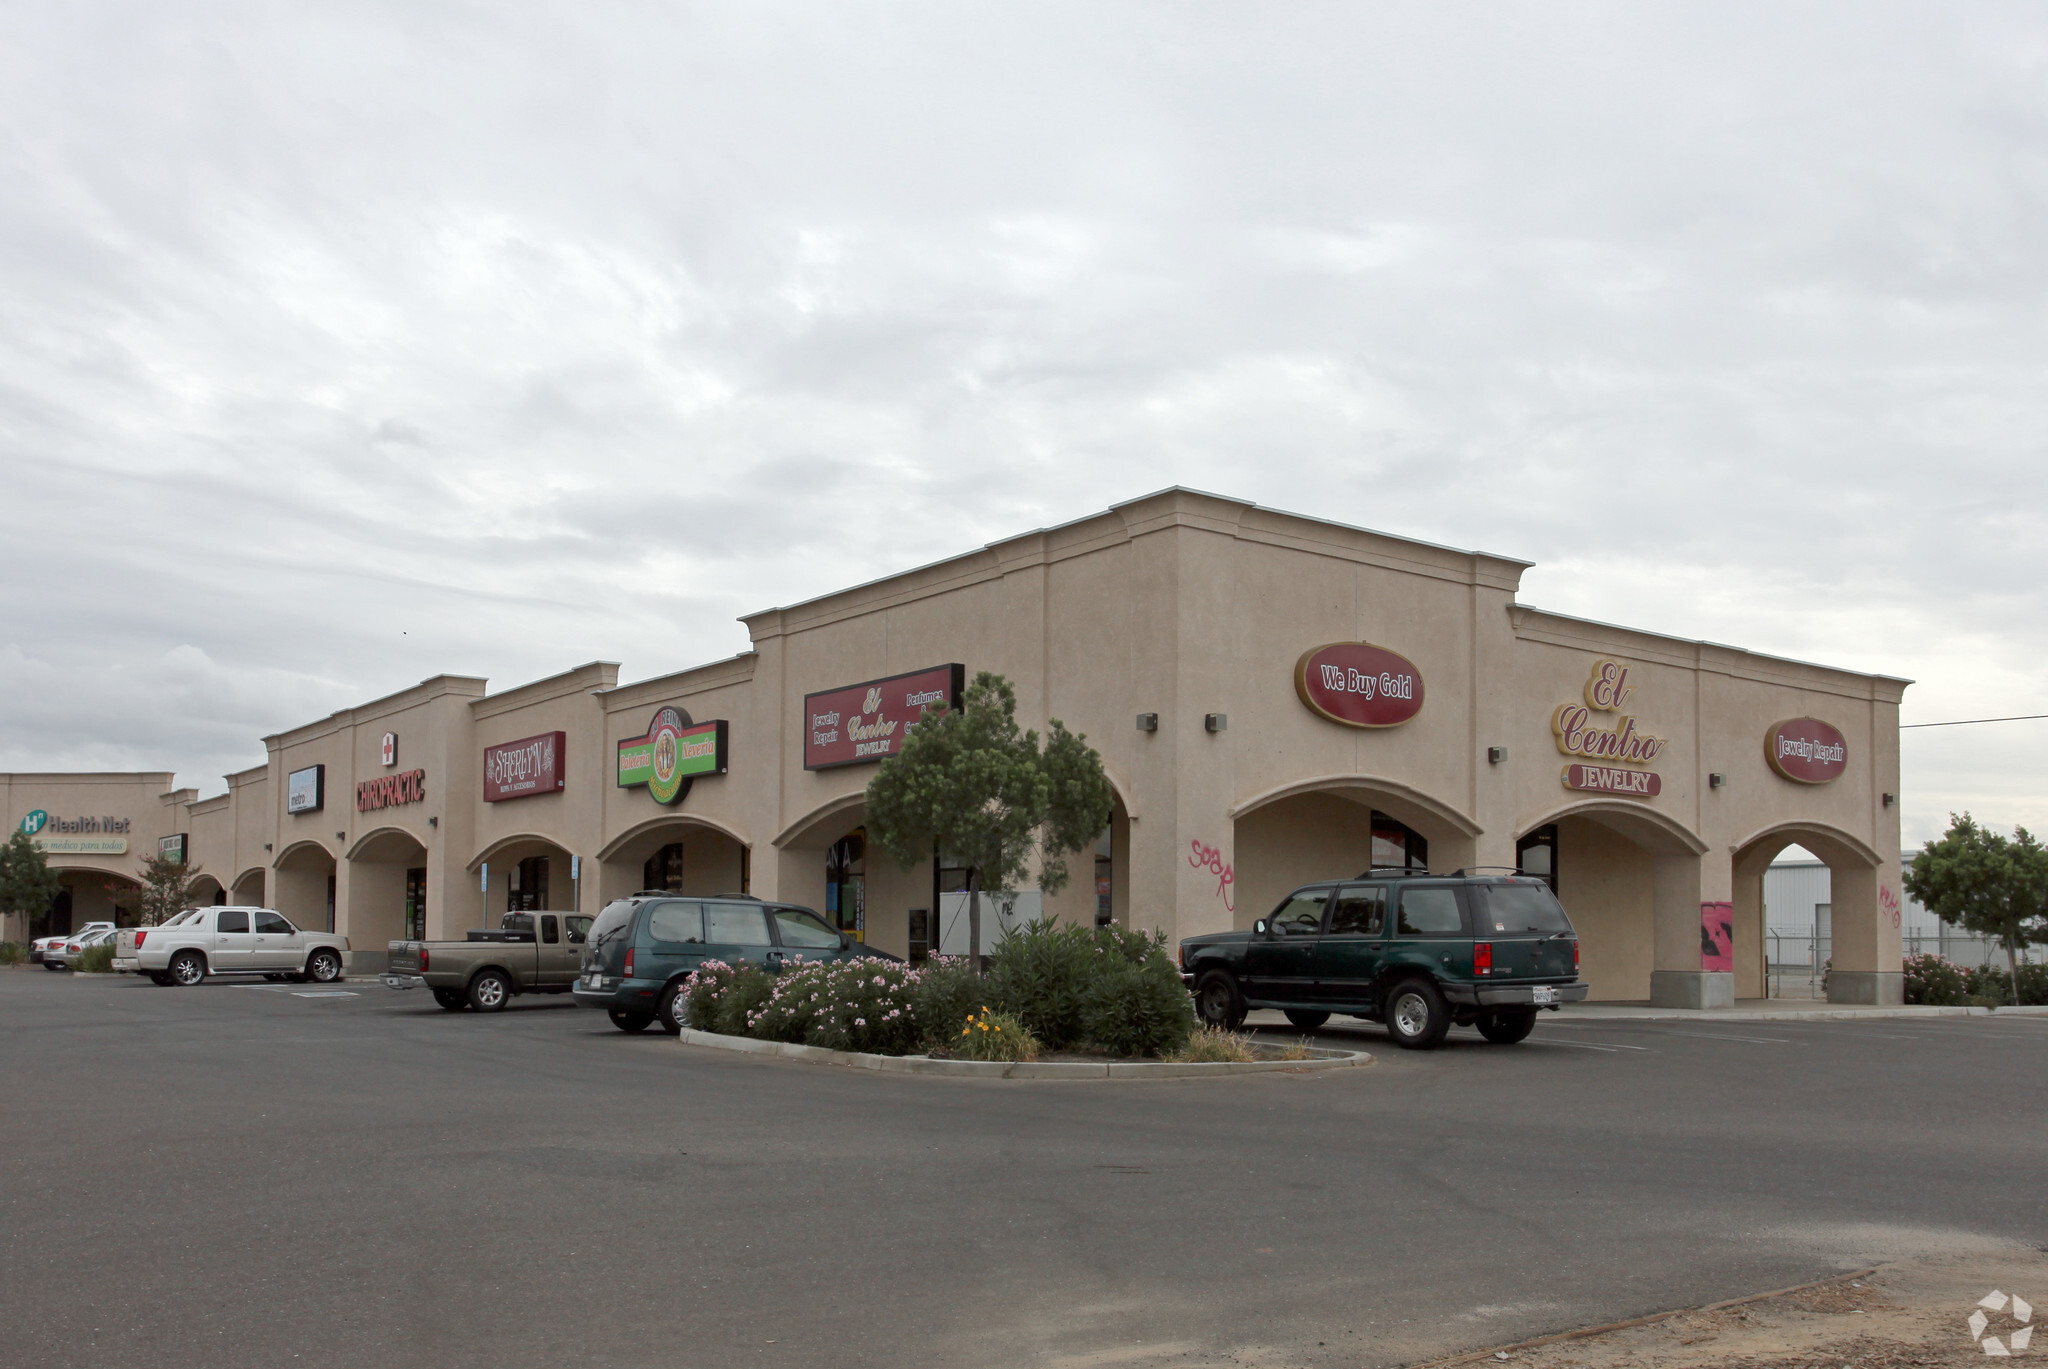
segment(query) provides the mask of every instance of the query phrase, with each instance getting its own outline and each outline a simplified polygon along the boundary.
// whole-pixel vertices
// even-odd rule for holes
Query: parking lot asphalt
[[[152,986],[143,980],[0,970],[0,1052],[9,1089],[0,1117],[0,1363],[45,1366],[725,1366],[1382,1365],[1779,1287],[1906,1255],[2048,1242],[2047,1019],[2011,1018],[1707,1024],[1546,1020],[1523,1046],[1495,1048],[1464,1030],[1434,1053],[1404,1054],[1364,1023],[1319,1034],[1378,1055],[1372,1069],[1143,1083],[961,1080],[896,1076],[685,1048],[657,1032],[630,1038],[562,999],[522,999],[497,1016],[441,1012],[427,996],[369,984]]]

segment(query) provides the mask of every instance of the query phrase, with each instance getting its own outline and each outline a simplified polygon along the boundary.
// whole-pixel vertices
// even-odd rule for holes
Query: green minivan
[[[1180,943],[1180,964],[1201,1020],[1215,1027],[1236,1028],[1251,1008],[1279,1008],[1298,1029],[1313,1030],[1338,1012],[1384,1024],[1398,1045],[1424,1050],[1439,1044],[1452,1025],[1473,1025],[1490,1042],[1510,1045],[1527,1037],[1540,1010],[1585,999],[1588,986],[1578,980],[1578,938],[1566,914],[1543,879],[1523,875],[1370,870],[1351,880],[1320,882],[1297,889],[1249,930],[1188,938]]]
[[[732,964],[752,963],[774,971],[794,960],[835,960],[857,955],[891,958],[831,929],[815,911],[799,906],[766,902],[748,895],[683,896],[662,892],[643,892],[608,903],[592,925],[571,996],[579,1005],[605,1010],[619,1030],[638,1033],[657,1022],[672,1035],[682,1030],[683,1005],[679,1000],[685,978],[709,959]]]

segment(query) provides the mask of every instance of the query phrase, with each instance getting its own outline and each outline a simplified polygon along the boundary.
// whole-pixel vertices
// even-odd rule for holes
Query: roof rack
[[[1477,865],[1461,868],[1454,872],[1454,877],[1461,877],[1471,875],[1483,871],[1503,871],[1513,875],[1522,875],[1526,873],[1516,866],[1488,865]]]
[[[1440,878],[1444,876],[1428,870],[1404,866],[1373,866],[1353,878]]]

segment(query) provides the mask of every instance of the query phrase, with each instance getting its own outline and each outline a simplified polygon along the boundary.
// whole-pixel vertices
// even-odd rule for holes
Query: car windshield
[[[1484,887],[1485,906],[1484,925],[1494,933],[1551,933],[1572,931],[1571,925],[1562,907],[1545,884],[1533,881],[1528,883],[1498,884]]]

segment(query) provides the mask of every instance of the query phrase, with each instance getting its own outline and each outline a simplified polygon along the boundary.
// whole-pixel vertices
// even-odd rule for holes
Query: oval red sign
[[[1766,735],[1766,757],[1773,770],[1789,780],[1811,784],[1826,783],[1840,777],[1846,769],[1846,739],[1839,730],[1827,722],[1812,717],[1802,717],[1778,723]]]
[[[1365,642],[1333,643],[1303,653],[1295,669],[1296,692],[1310,710],[1335,722],[1358,727],[1391,727],[1407,722],[1418,714],[1424,702],[1424,684],[1417,666],[1399,654]]]

